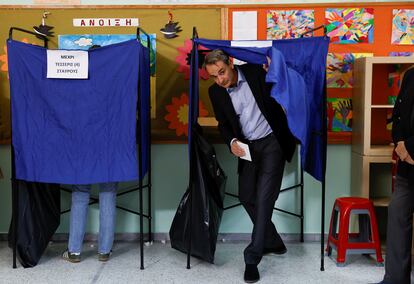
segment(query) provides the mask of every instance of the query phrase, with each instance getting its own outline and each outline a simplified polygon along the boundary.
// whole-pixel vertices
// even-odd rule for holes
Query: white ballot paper
[[[251,156],[249,149],[249,146],[246,144],[239,141],[236,141],[241,148],[245,151],[245,155],[239,158],[244,159],[250,161],[252,161]]]

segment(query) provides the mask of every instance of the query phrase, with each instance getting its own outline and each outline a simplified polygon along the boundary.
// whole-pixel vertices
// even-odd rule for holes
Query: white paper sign
[[[262,40],[264,41],[256,40],[234,40],[232,41],[231,42],[231,46],[238,47],[271,47],[272,45],[272,41],[270,40]],[[241,65],[247,63],[245,62],[234,58],[233,63],[233,64],[237,65]]]
[[[233,13],[233,21],[232,40],[257,40],[257,11],[238,11]]]
[[[271,41],[273,40],[232,40],[231,42],[231,46],[234,47],[256,47],[260,48],[265,47],[271,47],[273,42]]]
[[[58,50],[47,50],[47,78],[70,79],[88,79],[88,51],[80,51]]]
[[[239,141],[235,142],[244,150],[245,154],[245,155],[239,158],[244,159],[249,161],[252,161],[250,152],[249,147],[248,145]]]
[[[116,26],[122,27],[126,27],[131,26],[135,27],[139,26],[139,22],[138,18],[74,18],[73,21],[73,26],[76,27],[118,27]]]

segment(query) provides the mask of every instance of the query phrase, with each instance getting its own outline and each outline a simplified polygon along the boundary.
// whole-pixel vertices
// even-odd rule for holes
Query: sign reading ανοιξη
[[[138,18],[74,18],[73,21],[73,26],[76,27],[118,27],[116,26],[122,27],[126,27],[130,26],[133,27],[137,27],[139,26],[139,22]]]

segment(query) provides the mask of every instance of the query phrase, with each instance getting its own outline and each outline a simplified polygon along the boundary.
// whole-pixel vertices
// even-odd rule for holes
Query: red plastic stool
[[[371,254],[376,253],[376,257],[378,264],[382,265],[383,261],[377,224],[373,203],[369,199],[354,197],[344,197],[336,199],[332,212],[327,247],[327,253],[330,257],[333,248],[337,250],[337,265],[341,266],[345,265],[346,255],[351,254]],[[349,233],[349,226],[351,213],[358,214],[359,222],[359,233]],[[339,227],[338,234],[336,231],[338,219],[339,214]]]

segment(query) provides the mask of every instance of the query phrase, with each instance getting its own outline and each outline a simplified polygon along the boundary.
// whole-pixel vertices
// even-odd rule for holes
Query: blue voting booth
[[[12,171],[13,213],[11,231],[13,238],[13,266],[16,267],[16,252],[23,266],[28,267],[36,265],[59,223],[60,215],[60,203],[59,184],[88,184],[110,182],[137,181],[139,186],[117,194],[122,195],[138,189],[140,198],[139,213],[119,206],[117,207],[140,216],[141,250],[141,269],[143,269],[143,216],[148,218],[149,241],[152,241],[151,222],[151,206],[148,214],[143,214],[143,189],[148,188],[148,203],[151,204],[150,155],[150,67],[149,48],[140,44],[140,29],[137,30],[137,39],[86,51],[88,58],[88,77],[84,79],[59,79],[47,78],[47,37],[40,35],[44,42],[44,47],[36,46],[13,40],[12,35],[14,30],[40,36],[32,32],[17,28],[11,28],[7,42],[10,82],[12,125]],[[50,218],[37,220],[36,213]],[[143,180],[147,175],[147,184],[143,185]],[[96,202],[97,198],[92,198],[92,203]]]
[[[194,154],[195,142],[192,136],[198,127],[199,81],[198,71],[201,67],[203,58],[202,53],[198,47],[202,46],[210,50],[221,49],[233,58],[249,63],[260,64],[267,64],[267,56],[272,60],[267,74],[266,81],[273,84],[271,95],[286,111],[289,128],[300,144],[301,185],[301,215],[276,208],[274,209],[301,218],[301,238],[303,242],[303,170],[320,182],[322,186],[321,247],[321,271],[324,271],[324,236],[325,182],[327,142],[326,107],[326,77],[325,73],[328,48],[330,39],[326,36],[320,37],[302,38],[285,40],[259,41],[259,47],[255,47],[256,41],[244,41],[212,40],[199,38],[195,27],[193,33],[193,46],[190,58],[190,89],[189,134],[190,176],[190,186],[195,178],[191,169],[197,158]],[[190,267],[191,246],[189,244],[187,263],[187,267]],[[280,191],[288,190],[297,186],[293,186]],[[198,193],[193,189],[191,196]],[[188,242],[191,244],[191,231]]]

